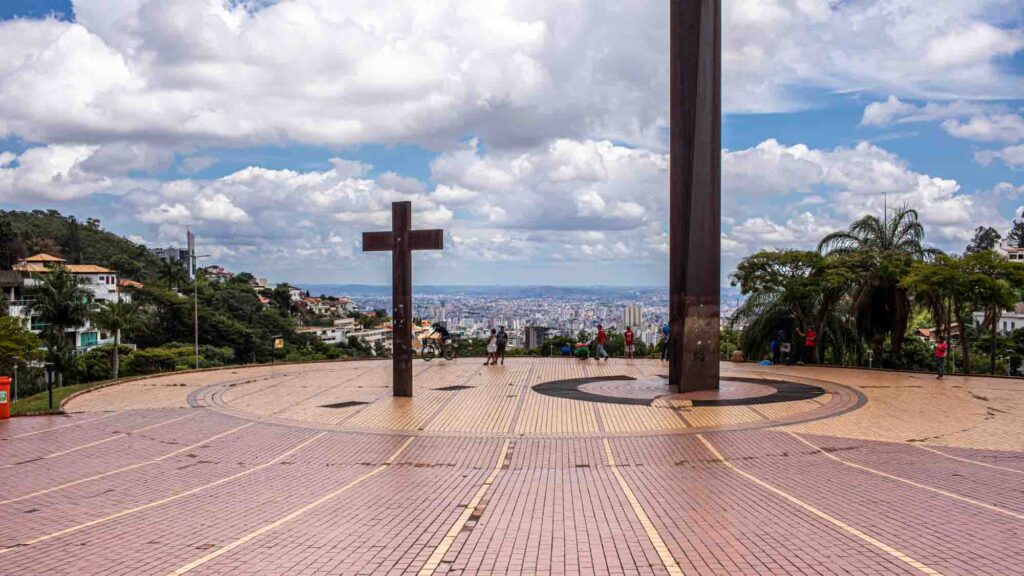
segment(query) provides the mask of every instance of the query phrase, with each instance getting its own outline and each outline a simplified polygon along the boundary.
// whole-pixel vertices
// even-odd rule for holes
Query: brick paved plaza
[[[173,375],[109,387],[72,399],[66,416],[11,419],[0,425],[0,574],[800,574],[1024,574],[1024,384],[1012,380],[952,377],[941,383],[927,375],[796,367],[723,366],[723,394],[661,395],[658,378],[668,367],[656,361],[590,362],[516,358],[499,367],[483,367],[476,359],[415,364],[416,397],[391,399],[388,362],[360,362],[273,366]]]

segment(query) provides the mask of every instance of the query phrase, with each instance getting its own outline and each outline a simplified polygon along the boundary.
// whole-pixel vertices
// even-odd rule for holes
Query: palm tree
[[[158,273],[158,277],[170,288],[176,290],[187,281],[187,277],[185,269],[180,262],[167,260],[163,262]]]
[[[91,312],[90,319],[97,327],[105,331],[114,333],[115,339],[112,361],[112,379],[117,379],[119,375],[119,349],[121,342],[122,332],[135,330],[140,322],[139,308],[136,304],[119,300],[118,301],[102,303]]]
[[[916,211],[905,206],[896,210],[891,219],[887,216],[881,220],[872,215],[865,216],[853,223],[848,230],[831,233],[819,243],[818,252],[829,255],[844,255],[856,259],[863,272],[852,294],[851,309],[859,333],[871,346],[880,360],[886,335],[890,336],[894,354],[900,351],[911,313],[911,303],[907,289],[899,283],[913,262],[927,260],[939,252],[924,246],[924,231]]]
[[[70,346],[66,335],[69,331],[86,324],[91,304],[92,293],[81,285],[80,279],[72,274],[63,266],[55,266],[46,273],[34,276],[32,284],[25,287],[25,294],[30,301],[27,307],[29,314],[44,326],[41,331],[48,350],[48,360],[54,364],[61,383],[64,370],[70,359]]]

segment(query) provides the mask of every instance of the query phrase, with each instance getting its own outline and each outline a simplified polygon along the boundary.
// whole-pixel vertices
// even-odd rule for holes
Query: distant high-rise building
[[[642,327],[643,321],[642,307],[638,304],[632,304],[626,306],[623,311],[622,317],[623,319],[623,327],[628,326],[636,328]]]
[[[525,329],[524,348],[528,350],[538,349],[543,343],[546,338],[549,328],[544,327],[530,326]]]

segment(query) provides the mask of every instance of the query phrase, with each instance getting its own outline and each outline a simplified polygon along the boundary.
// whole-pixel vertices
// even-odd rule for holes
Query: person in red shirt
[[[598,331],[595,339],[596,345],[596,352],[595,359],[599,360],[603,358],[607,362],[608,355],[605,349],[605,346],[607,342],[607,335],[600,323],[597,327]]]
[[[941,380],[944,378],[946,359],[948,352],[948,345],[946,342],[945,338],[940,336],[935,347],[934,354],[935,367],[937,372],[937,379]]]
[[[812,364],[816,362],[816,344],[817,334],[813,326],[809,325],[805,331],[800,331],[798,327],[795,332],[804,338],[804,353],[802,356],[802,361],[806,364]]]
[[[634,358],[634,342],[635,338],[630,326],[627,326],[624,333],[624,337],[626,357],[630,359]]]

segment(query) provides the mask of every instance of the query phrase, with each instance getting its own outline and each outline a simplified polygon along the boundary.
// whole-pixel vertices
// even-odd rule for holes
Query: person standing
[[[607,334],[600,323],[597,327],[598,331],[595,339],[596,347],[595,359],[599,360],[603,358],[607,362],[608,356],[605,347],[607,343]]]
[[[635,337],[633,332],[631,326],[627,326],[624,335],[625,351],[627,359],[634,359],[634,343]]]
[[[802,359],[805,364],[812,364],[816,363],[816,344],[817,334],[813,325],[808,325],[805,331],[801,331],[797,328],[797,334],[804,338],[804,343]]]
[[[938,380],[944,379],[946,359],[948,352],[948,345],[944,337],[939,336],[934,351],[934,362]]]
[[[509,338],[504,326],[500,326],[496,338],[496,343],[497,347],[496,356],[500,358],[500,363],[504,365],[505,354]]]
[[[772,363],[778,366],[781,362],[781,351],[783,339],[783,331],[777,331],[770,344],[770,349],[772,356]]]
[[[662,327],[661,332],[662,332],[661,351],[661,361],[664,362],[668,358],[670,347],[670,336],[671,330],[669,324],[665,323]]]
[[[497,360],[497,334],[496,330],[492,328],[487,340],[487,353],[488,355],[486,364],[496,364]]]

